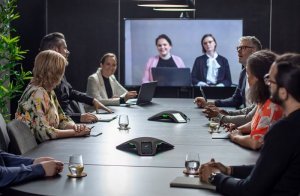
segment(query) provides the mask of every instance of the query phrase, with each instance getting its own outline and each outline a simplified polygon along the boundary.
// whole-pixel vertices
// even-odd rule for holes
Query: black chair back
[[[0,149],[4,151],[8,152],[9,142],[10,144],[10,139],[7,132],[6,123],[1,113],[0,116]]]
[[[10,145],[11,151],[12,153],[20,155],[23,154],[32,149],[38,145],[33,134],[32,133],[29,127],[23,122],[19,120],[15,119],[13,120],[7,124],[7,128],[8,134],[10,138]]]

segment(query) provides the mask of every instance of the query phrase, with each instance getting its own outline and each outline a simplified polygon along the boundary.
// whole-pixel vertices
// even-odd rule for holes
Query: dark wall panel
[[[71,53],[69,60],[69,66],[66,70],[66,74],[68,79],[72,84],[74,88],[85,92],[87,79],[89,75],[96,71],[99,65],[99,60],[104,53],[109,52],[118,53],[118,47],[118,2],[115,1],[83,0],[48,0],[48,33],[58,31],[65,34],[68,47]]]
[[[300,21],[299,23],[300,15],[300,0],[284,0],[286,1],[278,0],[273,0],[273,7],[272,30],[272,50],[273,50],[279,53],[283,53],[288,51],[291,52],[295,52],[300,53]]]
[[[16,30],[14,34],[20,36],[20,45],[23,50],[27,50],[27,54],[24,54],[25,58],[22,62],[23,68],[27,71],[31,71],[33,67],[35,57],[38,52],[40,40],[45,34],[45,0],[29,0],[23,1],[18,1],[17,10],[21,16],[13,24]],[[17,108],[17,104],[19,97],[11,100],[11,110],[12,118],[14,118],[14,114]]]
[[[245,35],[253,35],[257,37],[261,41],[264,48],[269,48],[269,35],[270,5],[270,0],[245,0],[241,1],[235,0],[225,0],[227,1],[219,0],[213,0],[207,1],[203,0],[199,0],[196,4],[197,8],[196,14],[196,18],[201,18],[224,19],[222,18],[229,19],[243,19],[243,26],[244,24],[243,33]]]

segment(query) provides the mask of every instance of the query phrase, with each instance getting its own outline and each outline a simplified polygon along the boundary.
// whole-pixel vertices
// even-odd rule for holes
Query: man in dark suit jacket
[[[233,107],[238,108],[242,105],[245,106],[246,98],[245,94],[246,82],[246,72],[245,67],[248,57],[253,53],[257,51],[262,49],[262,46],[260,42],[256,37],[252,36],[245,36],[240,38],[239,42],[240,42],[238,47],[237,48],[238,55],[239,59],[239,61],[242,65],[242,70],[240,74],[239,81],[239,83],[232,97],[226,99],[213,101],[215,102],[214,103],[210,103],[218,107]],[[197,97],[195,98],[195,102],[200,108],[204,107],[208,104],[207,103],[203,97]]]
[[[81,113],[80,106],[79,108],[78,101],[95,107],[95,109],[103,109],[111,113],[111,110],[106,107],[96,99],[74,89],[70,83],[69,83],[64,75],[60,84],[55,88],[55,92],[57,96],[59,102],[64,112],[69,116],[76,122],[83,122],[88,123],[97,121],[97,117],[90,113]],[[63,34],[58,32],[54,32],[47,35],[42,38],[40,45],[40,51],[47,50],[54,50],[63,55],[66,59],[70,53],[67,48],[65,38]]]

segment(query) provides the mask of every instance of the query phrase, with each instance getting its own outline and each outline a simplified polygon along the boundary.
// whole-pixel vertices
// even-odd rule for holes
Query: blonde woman
[[[76,125],[73,120],[64,114],[60,106],[53,90],[60,82],[64,74],[65,68],[68,63],[66,59],[59,53],[52,50],[46,50],[41,52],[36,56],[33,71],[33,78],[23,93],[18,103],[18,107],[15,118],[24,122],[29,126],[37,141],[42,142],[46,140],[59,138],[72,137],[87,135],[90,133],[90,129],[85,125]]]

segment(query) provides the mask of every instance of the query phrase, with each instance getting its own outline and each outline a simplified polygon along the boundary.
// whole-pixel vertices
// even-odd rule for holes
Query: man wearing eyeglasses
[[[299,89],[300,83],[300,54],[285,54],[277,58],[273,64],[268,74],[265,78],[265,82],[269,87],[271,101],[281,106],[283,109],[285,117],[274,124],[270,129],[264,138],[264,144],[259,157],[255,165],[231,166],[226,166],[219,162],[216,162],[213,158],[209,163],[202,164],[199,174],[202,181],[210,183],[216,186],[216,191],[224,195],[254,195],[258,196],[263,195],[299,195],[300,191],[300,148],[299,144],[300,136],[300,93]]]
[[[246,81],[246,72],[245,67],[248,57],[253,53],[257,51],[262,49],[262,46],[259,40],[254,36],[242,36],[239,41],[239,46],[238,44],[237,49],[239,61],[242,65],[242,70],[240,74],[239,81],[238,85],[232,97],[226,99],[213,101],[215,102],[214,103],[210,103],[218,107],[233,107],[238,108],[242,105],[245,106],[246,104],[246,92],[245,92],[247,82]],[[201,108],[206,107],[207,103],[203,97],[196,97],[194,102]]]

